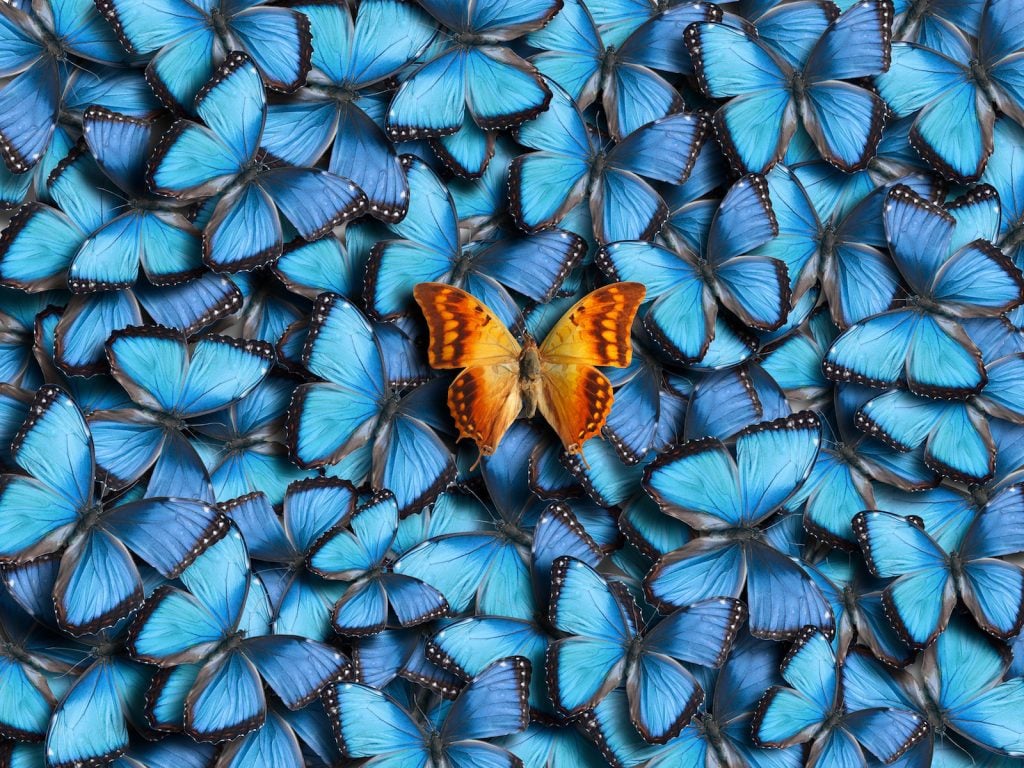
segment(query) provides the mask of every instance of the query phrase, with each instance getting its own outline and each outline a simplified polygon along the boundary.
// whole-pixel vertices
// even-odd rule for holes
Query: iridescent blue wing
[[[325,707],[333,726],[335,738],[343,754],[348,757],[372,757],[378,755],[389,755],[391,765],[424,768],[430,763],[426,734],[407,711],[391,696],[365,685],[345,682],[330,685],[325,693]]]
[[[322,643],[306,638],[278,635],[247,638],[242,647],[244,655],[251,661],[261,676],[289,709],[300,709],[313,701],[325,685],[346,675],[350,668],[347,659],[337,650]]]
[[[762,746],[785,747],[808,741],[819,729],[834,704],[838,682],[836,674],[835,658],[830,645],[821,633],[810,629],[801,634],[798,642],[783,662],[782,675],[792,687],[772,686],[758,705],[753,724],[754,742]]]
[[[394,222],[405,214],[409,201],[409,189],[401,161],[380,126],[356,104],[349,104],[341,107],[336,136],[328,166],[331,172],[353,180],[366,195],[368,202],[366,209],[369,214],[386,222]]]
[[[132,292],[127,290],[106,292],[84,296],[76,296],[72,298],[56,326],[54,334],[54,348],[57,365],[62,372],[75,376],[91,376],[105,371],[104,344],[113,332],[142,322],[141,310]]]
[[[530,707],[538,711],[551,712],[543,670],[549,639],[534,623],[524,620],[493,616],[477,616],[449,624],[431,636],[426,647],[427,660],[468,680],[483,672],[488,666],[498,660],[512,656],[520,656],[529,660],[532,668],[538,670],[538,674],[530,676]]]
[[[384,373],[378,344],[367,321],[353,305],[332,294],[325,294],[317,303],[314,322],[302,356],[311,372],[331,383],[305,385],[296,390],[289,412],[288,437],[290,449],[302,467],[337,462],[368,437],[379,412],[378,400],[385,391]],[[345,358],[363,361],[359,367],[353,368],[342,363]]]
[[[726,370],[713,370],[703,376],[694,388],[687,408],[684,435],[687,439],[698,439],[708,436],[724,440],[732,438],[744,428],[763,421],[771,421],[788,415],[791,411],[785,394],[764,367],[749,363]],[[709,354],[714,351],[714,341],[709,347]],[[716,331],[716,340],[721,332],[721,325]],[[737,338],[736,343],[743,343]]]
[[[987,98],[979,98],[975,84],[971,79],[966,60],[960,61],[961,56],[969,56],[969,44],[959,35],[959,55],[954,58],[913,43],[893,43],[892,48],[892,62],[887,72],[877,76],[877,86],[880,94],[899,117],[917,113],[909,139],[930,165],[942,174],[966,183],[979,177],[992,150],[993,111]]]
[[[272,89],[288,92],[294,91],[304,83],[311,66],[312,42],[309,20],[305,15],[292,8],[281,8],[251,7],[236,13],[226,20],[226,24],[259,69],[264,81]]]
[[[128,730],[124,714],[124,705],[141,703],[142,690],[127,691],[129,678],[121,674],[122,662],[107,658],[100,660],[88,667],[61,700],[50,723],[46,739],[47,765],[56,768],[89,761],[103,761],[113,757],[128,746]],[[128,699],[129,692],[135,694]]]
[[[750,426],[740,432],[736,447],[739,482],[742,496],[744,524],[751,524],[764,519],[786,502],[808,476],[817,456],[821,440],[820,422],[813,412],[805,411],[787,417]]]
[[[294,732],[276,712],[269,711],[261,728],[233,741],[218,755],[218,762],[227,768],[255,768],[266,765],[274,765],[283,768],[302,768],[305,764],[299,743]]]
[[[326,235],[335,227],[364,212],[367,207],[367,198],[351,180],[326,171],[301,168],[277,168],[260,175],[258,184],[270,196],[278,210],[304,240],[315,240]]]
[[[635,623],[627,605],[622,603],[623,596],[612,588],[604,578],[583,562],[563,556],[555,561],[552,568],[552,597],[549,612],[550,621],[557,629],[570,635],[552,644],[548,656],[548,684],[554,704],[565,713],[577,713],[592,706],[621,681],[621,665],[628,646],[637,632]]]
[[[147,80],[158,97],[172,109],[187,113],[193,112],[195,96],[215,72],[218,62],[226,53],[223,45],[213,30],[206,24],[160,49],[149,62],[146,71]]]
[[[461,742],[507,735],[523,730],[529,724],[528,683],[532,672],[529,660],[519,655],[494,662],[474,677],[472,681],[463,689],[448,710],[441,728],[441,736],[448,750],[459,747]]]
[[[573,100],[584,106],[592,102],[597,94],[601,66],[600,58],[604,52],[603,44],[587,6],[579,0],[570,0],[563,4],[562,10],[541,30],[531,33],[527,38],[528,44],[543,51],[531,57],[531,62],[540,72],[563,88]]]
[[[796,107],[785,85],[790,68],[763,44],[745,31],[720,23],[696,23],[686,30],[685,38],[701,90],[709,97],[730,99],[715,115],[715,127],[726,153],[735,168],[764,173],[781,158],[797,125]]]
[[[520,237],[503,230],[498,230],[501,237],[473,255],[473,269],[498,281],[503,285],[538,302],[549,302],[561,288],[566,277],[576,266],[586,253],[586,243],[581,237],[565,230],[554,229]]]
[[[832,633],[834,620],[830,606],[813,580],[799,563],[766,543],[753,543],[746,547],[747,600],[750,617],[750,633],[756,637],[773,639],[794,637],[804,626],[820,627],[822,631]]]
[[[704,529],[725,528],[738,525],[744,516],[742,495],[736,464],[724,445],[715,439],[706,438],[687,442],[661,455],[644,470],[644,488],[658,502],[662,509],[690,524]]]
[[[853,527],[864,552],[866,562],[874,576],[898,578],[883,591],[883,599],[898,632],[903,640],[914,647],[925,647],[944,629],[956,600],[955,584],[948,571],[945,553],[933,539],[910,520],[891,513],[872,511],[859,513],[853,520]]]
[[[82,416],[69,396],[62,390],[52,385],[45,385],[37,393],[29,409],[29,415],[12,443],[12,458],[33,477],[4,476],[0,507],[5,531],[3,554],[6,558],[30,557],[50,551],[64,543],[71,532],[68,528],[90,504],[95,471],[91,436]],[[52,461],[54,446],[60,447],[65,461],[57,463]]]
[[[9,81],[0,91],[0,137],[3,143],[0,153],[8,170],[14,173],[25,173],[42,159],[57,125],[61,99],[61,78],[57,62],[47,56],[43,56]]]
[[[185,700],[184,719],[186,733],[196,740],[216,743],[235,738],[258,728],[264,721],[266,714],[266,698],[259,674],[253,664],[242,651],[236,648],[217,655],[203,666]]]

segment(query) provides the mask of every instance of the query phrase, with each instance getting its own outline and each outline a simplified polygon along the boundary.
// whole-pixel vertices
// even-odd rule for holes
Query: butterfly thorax
[[[358,92],[351,84],[317,83],[308,83],[305,90],[310,95],[327,100],[334,101],[342,105],[354,101],[361,96]]]
[[[793,98],[796,99],[798,111],[800,108],[800,104],[805,94],[806,88],[806,83],[802,72],[798,71],[794,71],[790,76],[788,85]]]
[[[232,37],[230,30],[228,26],[228,21],[227,17],[222,9],[218,7],[214,7],[210,12],[209,16],[212,28],[220,39],[225,42],[229,41]]]
[[[0,639],[0,655],[14,661],[26,664],[32,664],[31,656],[19,645],[5,639]]]
[[[639,635],[635,635],[627,646],[626,650],[624,670],[624,676],[628,676],[635,668],[640,658],[643,648],[643,638]]]
[[[245,630],[236,630],[225,637],[220,643],[217,649],[216,653],[227,653],[235,649],[241,645],[245,638]]]
[[[76,533],[83,533],[88,531],[97,526],[103,514],[104,509],[102,504],[94,504],[81,513],[76,528]]]
[[[730,540],[740,542],[758,542],[764,540],[764,531],[757,527],[753,526],[746,526],[742,527],[730,528],[718,531],[714,531],[714,535]]]
[[[532,537],[521,529],[516,524],[503,520],[497,524],[496,528],[499,535],[512,542],[528,548],[532,546]]]
[[[988,68],[983,62],[978,59],[971,59],[969,63],[969,68],[972,80],[982,89],[988,89],[990,84]]]
[[[611,81],[614,69],[617,62],[617,52],[614,46],[608,46],[605,50],[601,57],[601,83],[608,83]]]
[[[830,223],[823,227],[819,239],[819,250],[823,258],[829,258],[833,255],[838,240],[836,230],[834,225]]]
[[[959,552],[953,552],[947,556],[947,566],[952,577],[959,583],[963,573],[963,562]]]
[[[520,371],[520,387],[522,402],[521,415],[526,418],[531,418],[536,414],[539,401],[541,373],[541,360],[537,344],[530,336],[524,342],[519,360]]]
[[[444,748],[444,744],[440,733],[432,729],[428,736],[428,749],[430,756],[430,765],[438,767],[447,765]]]

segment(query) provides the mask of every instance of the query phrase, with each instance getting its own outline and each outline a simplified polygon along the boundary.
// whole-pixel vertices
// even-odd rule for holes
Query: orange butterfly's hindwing
[[[561,439],[567,453],[572,454],[579,453],[587,440],[600,434],[611,408],[614,398],[611,384],[605,375],[589,365],[555,365],[545,364],[542,368],[541,394],[538,405],[541,412]]]
[[[630,365],[632,349],[630,334],[634,318],[645,294],[645,286],[634,282],[621,282],[599,288],[583,298],[566,313],[551,330],[540,348],[541,358],[546,362],[554,364],[624,367]]]
[[[466,368],[455,380],[449,388],[448,405],[459,432],[459,438],[470,438],[476,442],[481,455],[488,456],[493,454],[504,435],[520,413],[521,403],[518,363],[513,365],[477,366]]]
[[[430,337],[428,351],[429,364],[436,369],[449,369],[480,365],[517,364],[521,350],[520,345],[499,319],[484,305],[470,294],[455,287],[439,283],[421,283],[414,288],[414,297],[421,308],[428,325]]]

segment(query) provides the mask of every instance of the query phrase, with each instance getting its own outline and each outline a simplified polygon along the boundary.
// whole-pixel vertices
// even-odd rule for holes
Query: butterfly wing
[[[125,749],[128,744],[128,731],[122,709],[124,705],[118,687],[117,662],[111,659],[102,659],[88,668],[75,682],[58,705],[49,726],[46,739],[47,765],[56,766],[73,765],[77,762],[93,761],[102,763]]]
[[[466,367],[451,385],[448,402],[461,438],[468,437],[475,440],[484,456],[492,453],[521,410],[519,386],[519,358],[522,348],[504,325],[489,309],[470,294],[455,287],[437,283],[421,283],[414,288],[414,295],[426,318],[430,334],[428,357],[431,366],[441,369]]]
[[[538,404],[541,412],[553,427],[570,453],[578,452],[584,442],[599,433],[604,424],[612,402],[611,386],[606,377],[592,366],[624,367],[629,365],[632,352],[630,333],[633,319],[645,293],[643,285],[636,283],[617,283],[598,289],[579,301],[556,323],[539,348],[541,363],[541,396]]]
[[[389,695],[365,685],[345,682],[329,685],[325,693],[325,708],[331,721],[338,746],[346,757],[369,757],[386,754],[394,761],[393,765],[426,766],[429,759],[426,736],[407,711]]]

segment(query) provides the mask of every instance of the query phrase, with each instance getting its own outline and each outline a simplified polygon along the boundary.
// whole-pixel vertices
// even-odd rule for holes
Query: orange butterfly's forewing
[[[438,283],[421,283],[414,288],[414,297],[421,308],[428,325],[430,337],[428,351],[429,364],[436,369],[449,369],[483,365],[518,364],[521,346],[498,318],[484,305],[469,293],[449,285]]]
[[[477,366],[466,368],[455,380],[449,388],[448,405],[459,432],[459,438],[470,438],[476,442],[481,455],[488,456],[493,454],[505,433],[519,415],[522,405],[519,386],[519,363],[511,365]]]
[[[630,365],[632,348],[630,337],[631,326],[645,294],[645,288],[641,283],[623,282],[601,287],[583,298],[568,311],[551,330],[539,349],[541,360],[554,364],[624,367]]]
[[[605,423],[613,401],[612,387],[606,376],[595,368],[585,365],[557,365],[543,364],[541,377],[542,385],[538,408],[557,433],[568,453],[579,453],[587,440],[599,434]]]

